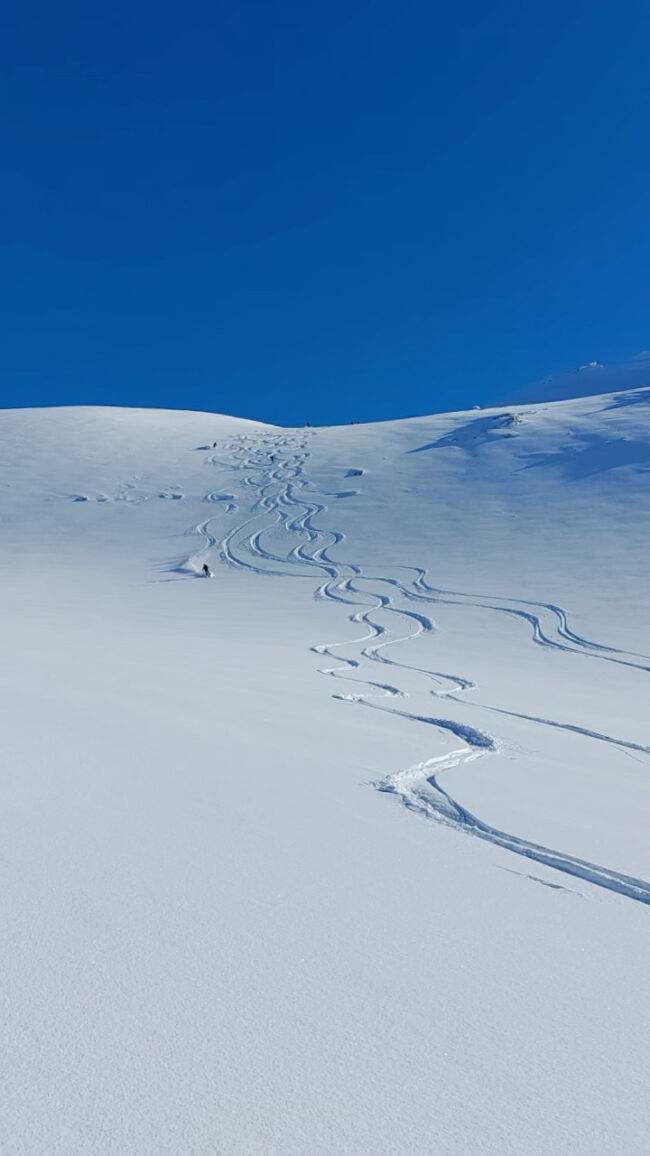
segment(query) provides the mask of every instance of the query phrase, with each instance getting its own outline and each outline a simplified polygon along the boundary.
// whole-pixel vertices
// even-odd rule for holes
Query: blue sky
[[[6,6],[0,19],[1,315],[0,405],[115,404],[215,410],[287,424],[333,424],[461,408],[506,396],[525,382],[588,360],[618,361],[649,345],[650,7],[645,1],[457,1],[255,0],[203,3],[40,4]]]

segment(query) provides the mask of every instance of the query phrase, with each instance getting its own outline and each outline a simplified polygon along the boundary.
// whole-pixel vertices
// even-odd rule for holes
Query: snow
[[[535,403],[571,399],[610,392],[632,390],[650,386],[650,351],[645,350],[629,361],[614,365],[604,365],[595,360],[585,363],[575,370],[549,376],[534,384],[528,386],[506,400],[511,404]]]
[[[649,603],[650,388],[634,374],[608,393],[573,400],[328,429],[286,430],[209,414],[85,408],[3,411],[0,420],[2,691],[0,826],[4,939],[1,958],[4,1067],[0,1148],[15,1155],[225,1153],[236,1156],[427,1153],[640,1155],[648,1150],[648,1012],[644,994],[650,957]]]

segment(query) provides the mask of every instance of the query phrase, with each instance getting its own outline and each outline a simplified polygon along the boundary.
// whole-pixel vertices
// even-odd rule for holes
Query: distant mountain
[[[537,382],[526,386],[506,398],[504,404],[525,404],[564,400],[650,386],[650,350],[644,350],[630,361],[608,366],[593,362],[583,365],[576,369],[548,376]]]

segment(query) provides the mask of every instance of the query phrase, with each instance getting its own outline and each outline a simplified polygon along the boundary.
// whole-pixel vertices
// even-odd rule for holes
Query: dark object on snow
[[[212,448],[217,448],[217,443],[216,441],[212,443]]]
[[[306,421],[305,425],[306,427],[310,427],[311,423],[308,421]]]
[[[204,575],[210,577],[211,573],[209,567],[207,563],[204,563],[202,568]]]

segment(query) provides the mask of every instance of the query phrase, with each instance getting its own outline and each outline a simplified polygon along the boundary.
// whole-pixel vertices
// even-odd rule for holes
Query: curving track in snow
[[[586,658],[650,671],[650,657],[585,639],[570,627],[566,611],[555,604],[436,588],[428,582],[426,568],[386,564],[378,574],[358,564],[338,561],[331,552],[346,539],[342,532],[316,523],[328,512],[324,497],[347,498],[355,491],[321,491],[304,472],[314,431],[304,430],[259,436],[239,435],[206,460],[208,464],[230,468],[239,476],[241,490],[252,493],[247,516],[218,537],[213,527],[217,517],[208,518],[186,531],[202,538],[202,547],[176,569],[197,573],[212,551],[218,550],[227,564],[261,574],[299,577],[318,582],[313,596],[353,608],[347,619],[365,631],[357,638],[314,645],[313,652],[333,661],[320,672],[356,688],[333,697],[431,726],[457,744],[450,752],[398,772],[374,784],[378,790],[396,795],[405,806],[449,826],[605,889],[650,904],[650,883],[551,849],[490,826],[462,806],[439,784],[440,773],[498,750],[494,737],[450,718],[412,713],[394,704],[410,694],[400,683],[400,673],[422,676],[434,685],[428,690],[436,698],[562,730],[650,756],[650,747],[567,723],[527,715],[457,697],[476,688],[470,679],[397,660],[389,648],[438,629],[429,607],[437,605],[466,605],[513,617],[526,626],[535,644]],[[238,512],[236,496],[209,491],[203,500],[220,504],[220,515]],[[391,669],[390,681],[369,679],[361,669],[365,659]]]

